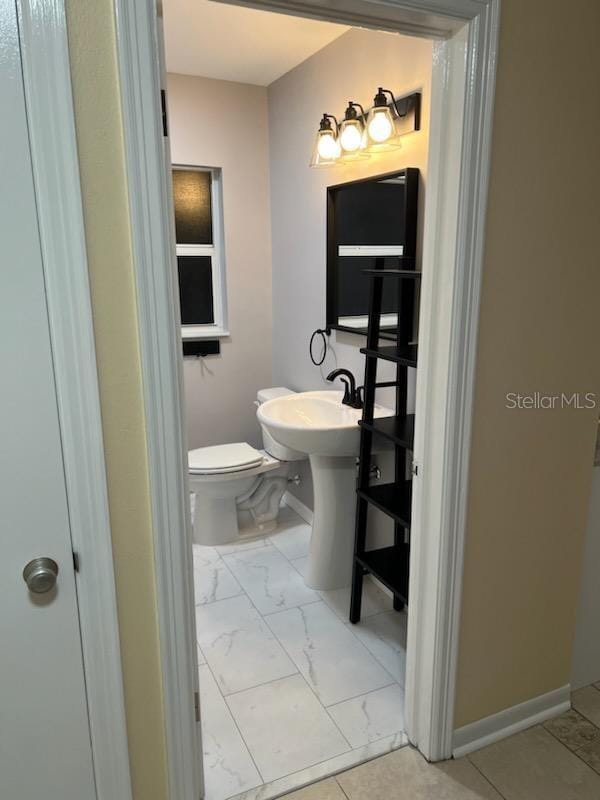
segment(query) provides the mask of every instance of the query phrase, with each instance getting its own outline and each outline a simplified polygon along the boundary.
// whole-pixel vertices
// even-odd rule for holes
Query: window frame
[[[225,264],[225,251],[223,221],[222,168],[182,164],[171,164],[172,171],[179,170],[206,172],[211,173],[211,201],[212,245],[202,244],[176,244],[176,256],[202,256],[211,258],[211,262],[214,322],[203,324],[181,324],[181,336],[183,340],[198,340],[220,338],[229,336],[228,324]]]

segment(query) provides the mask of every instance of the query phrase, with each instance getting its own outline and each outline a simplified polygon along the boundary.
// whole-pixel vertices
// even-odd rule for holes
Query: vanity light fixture
[[[367,145],[367,138],[365,124],[366,115],[363,107],[358,103],[349,101],[343,120],[340,125],[340,134],[339,138],[342,154],[345,159],[360,159],[370,157],[364,151]],[[357,111],[356,108],[360,109],[360,116]]]
[[[321,119],[315,141],[312,158],[310,164],[311,167],[328,166],[334,165],[338,160],[341,154],[341,149],[339,141],[339,127],[337,119],[330,114],[324,113]]]
[[[386,149],[393,144],[393,140],[397,137],[395,118],[390,107],[387,95],[391,96],[393,107],[398,118],[400,115],[396,100],[391,90],[379,87],[374,99],[372,108],[369,112],[367,120],[367,132],[370,146],[375,146],[376,149],[385,144]],[[398,142],[394,146],[400,146]]]
[[[366,113],[362,105],[350,100],[342,120],[339,124],[335,116],[325,113],[321,118],[313,149],[310,167],[323,167],[339,165],[355,160],[365,159],[376,153],[395,149],[401,147],[400,136],[420,130],[421,92],[415,92],[397,99],[391,90],[379,87],[374,99],[374,106]]]

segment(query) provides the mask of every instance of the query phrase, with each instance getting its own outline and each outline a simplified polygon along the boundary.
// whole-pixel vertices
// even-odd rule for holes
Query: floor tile
[[[308,563],[308,556],[305,557],[294,559],[291,562],[294,567],[302,576],[304,578],[306,574],[306,570]]]
[[[241,594],[242,588],[222,559],[218,558],[217,560],[202,566],[194,564],[194,592],[196,605],[210,603]]]
[[[380,589],[371,580],[364,580],[361,614],[362,619],[384,612],[392,610],[394,601]],[[351,590],[349,586],[340,589],[323,591],[319,592],[322,598],[327,604],[346,624],[349,620]]]
[[[408,740],[405,734],[397,734],[339,755],[316,764],[237,795],[233,800],[265,800],[279,797],[302,787],[311,785],[315,782],[356,766],[356,765],[381,756],[408,745]]]
[[[197,636],[200,646],[222,693],[227,694],[249,688],[297,672],[296,668],[248,598],[244,595],[196,607]]]
[[[237,728],[229,710],[207,666],[199,666],[200,697],[202,718],[202,737],[204,758],[205,800],[222,800],[261,784],[263,781]]]
[[[202,665],[206,663],[206,660],[203,653],[202,652],[198,643],[196,648],[197,652],[197,664],[198,666]]]
[[[408,746],[395,752],[369,762],[337,776],[337,780],[349,800],[425,800],[502,800],[501,796],[477,770],[474,766],[465,759],[430,764],[415,750]]]
[[[283,531],[300,526],[307,526],[311,529],[311,525],[304,520],[297,512],[287,505],[281,505],[277,522],[277,532]]]
[[[319,599],[318,594],[305,586],[302,577],[274,546],[237,552],[224,556],[224,560],[241,584],[261,614],[268,614],[315,601]]]
[[[216,549],[211,546],[198,545],[194,544],[193,547],[193,565],[200,567],[208,566],[219,560],[220,556]]]
[[[281,552],[283,556],[289,560],[299,559],[307,556],[309,550],[311,534],[311,527],[300,519],[297,524],[291,524],[285,528],[270,536],[271,543]]]
[[[263,535],[260,535],[256,537],[251,537],[228,544],[215,546],[215,548],[221,556],[237,552],[242,552],[248,550],[270,547],[271,545],[269,538]]]
[[[600,691],[593,686],[587,686],[572,693],[572,706],[581,714],[589,720],[596,726],[600,727]]]
[[[404,693],[399,685],[395,684],[328,707],[328,711],[338,727],[354,748],[358,747],[404,730]]]
[[[596,740],[600,740],[600,730],[588,720],[572,708],[570,711],[544,723],[544,727],[569,749],[574,750]]]
[[[324,705],[328,706],[390,684],[393,679],[371,655],[323,601],[266,617],[266,621]]]
[[[226,701],[250,751],[265,781],[269,781],[350,750],[349,745],[299,674],[228,696]]]
[[[281,800],[347,800],[339,785],[335,779],[330,778],[284,796]]]
[[[406,662],[406,642],[407,620],[406,612],[389,611],[378,615],[362,618],[360,622],[354,625],[350,624],[350,629],[368,649],[384,668],[403,686],[405,678]]]
[[[587,764],[598,773],[600,773],[600,739],[596,739],[588,743],[579,748],[575,751],[577,756],[583,760]]]
[[[469,758],[507,800],[597,800],[600,796],[600,776],[596,773],[540,725],[487,747],[470,755]]]

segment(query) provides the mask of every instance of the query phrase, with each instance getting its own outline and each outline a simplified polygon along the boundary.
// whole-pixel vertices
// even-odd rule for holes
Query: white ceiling
[[[167,71],[171,72],[267,86],[348,30],[346,26],[203,0],[163,0],[164,27]]]

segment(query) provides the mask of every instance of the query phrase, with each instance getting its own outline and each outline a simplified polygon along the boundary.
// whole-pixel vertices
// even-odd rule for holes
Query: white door
[[[0,797],[10,800],[92,800],[96,798],[87,710],[75,580],[49,330],[21,70],[20,50],[14,0],[0,0],[0,106],[2,113],[0,159],[0,523],[2,550],[0,561]],[[27,564],[39,558],[52,560],[39,563],[30,575],[31,591],[22,574]],[[52,561],[59,571],[54,582]]]

